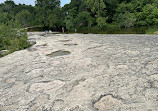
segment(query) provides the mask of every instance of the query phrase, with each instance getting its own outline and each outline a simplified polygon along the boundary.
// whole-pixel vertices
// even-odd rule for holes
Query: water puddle
[[[56,51],[46,55],[46,56],[51,57],[62,56],[72,54],[70,53],[72,52],[68,51],[58,50],[60,51]]]

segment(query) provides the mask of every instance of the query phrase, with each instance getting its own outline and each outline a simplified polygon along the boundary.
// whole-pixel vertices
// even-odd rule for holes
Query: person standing
[[[62,31],[64,34],[65,30],[64,27],[62,27]]]

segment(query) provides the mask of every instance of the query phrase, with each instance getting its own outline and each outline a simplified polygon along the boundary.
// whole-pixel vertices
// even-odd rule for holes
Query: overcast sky
[[[21,4],[34,5],[35,4],[35,0],[12,0],[17,4],[21,3]],[[69,0],[61,0],[61,6],[62,6],[69,3],[71,1]],[[7,0],[0,0],[0,3],[2,3]]]

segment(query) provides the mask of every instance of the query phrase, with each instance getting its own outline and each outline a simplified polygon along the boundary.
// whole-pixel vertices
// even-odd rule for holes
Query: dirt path
[[[36,41],[35,45],[28,49],[15,52],[0,59],[0,111],[158,111],[158,35],[104,35],[86,34],[88,35],[80,34],[61,34],[47,35],[47,37],[40,36],[40,33],[29,33],[29,40]]]

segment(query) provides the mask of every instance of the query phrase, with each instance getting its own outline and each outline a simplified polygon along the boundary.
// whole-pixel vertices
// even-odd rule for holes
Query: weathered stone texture
[[[42,33],[35,32],[33,33],[29,33],[29,41],[34,41],[33,46],[27,49],[15,52],[0,59],[0,111],[158,111],[158,39],[158,35],[112,35],[78,34],[49,34],[45,37],[40,35]]]

